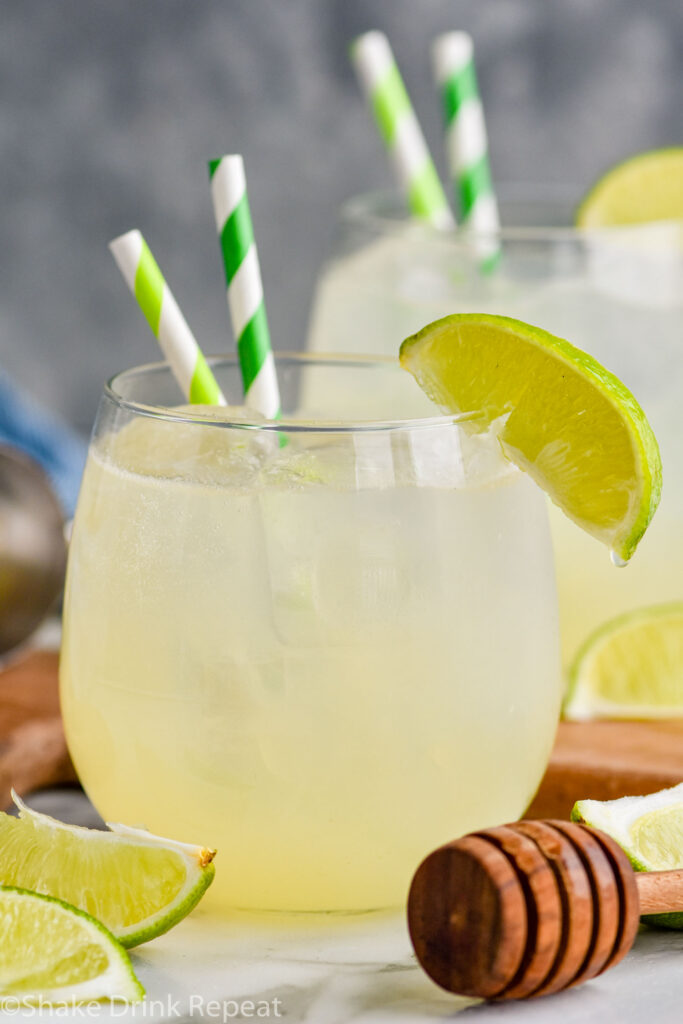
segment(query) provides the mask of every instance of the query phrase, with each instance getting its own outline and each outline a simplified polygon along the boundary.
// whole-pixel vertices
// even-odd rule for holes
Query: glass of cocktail
[[[461,311],[491,312],[520,318],[566,338],[614,371],[639,399],[660,442],[666,482],[659,514],[627,572],[615,572],[600,544],[573,526],[551,506],[551,521],[557,561],[563,660],[568,668],[585,639],[605,621],[624,612],[683,598],[683,457],[679,440],[683,425],[683,346],[680,339],[683,310],[683,249],[680,223],[670,222],[581,230],[569,226],[573,219],[572,205],[560,197],[527,190],[509,195],[501,204],[503,224],[512,225],[483,239],[468,232],[443,233],[410,219],[399,195],[377,194],[355,199],[342,209],[334,255],[321,275],[313,309],[308,342],[310,351],[394,352],[401,337],[432,319]],[[497,268],[483,269],[480,255],[487,246],[503,253]]]
[[[284,416],[274,424],[243,408],[177,407],[176,385],[166,364],[133,369],[111,380],[102,398],[74,526],[67,587],[61,677],[63,715],[71,753],[86,790],[103,816],[181,839],[199,834],[219,851],[222,864],[207,900],[226,907],[319,911],[356,911],[402,904],[413,869],[427,849],[458,834],[520,815],[538,786],[552,744],[561,695],[553,565],[545,499],[530,480],[502,457],[495,437],[467,431],[458,417],[440,415],[393,358],[282,356],[276,359]],[[237,397],[242,387],[236,359],[211,364],[223,394]]]

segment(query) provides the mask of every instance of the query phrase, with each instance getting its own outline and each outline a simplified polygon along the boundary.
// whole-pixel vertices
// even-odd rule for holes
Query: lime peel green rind
[[[501,416],[505,420],[499,438],[505,455],[534,479],[569,518],[611,548],[624,563],[630,560],[658,505],[661,492],[661,463],[657,441],[640,406],[622,382],[587,353],[535,326],[507,317],[473,313],[451,315],[430,324],[401,344],[400,364],[412,373],[423,390],[438,406],[451,413],[479,413],[479,424],[484,429]],[[564,466],[563,436],[552,434],[548,418],[551,382],[554,406],[563,414],[555,420],[563,426],[572,415],[572,429],[586,429],[581,455],[588,459],[611,439],[597,436],[589,421],[580,421],[583,410],[570,404],[588,396],[615,430],[619,443],[628,437],[630,452],[619,449],[620,456],[629,455],[633,464],[637,493],[624,497],[627,482],[621,477],[612,482],[601,477],[601,494],[625,506],[612,524],[577,515],[577,496],[586,492],[574,483],[574,501],[563,497],[561,488],[572,485]],[[479,400],[481,408],[465,408],[461,400],[468,388]],[[537,448],[531,459],[518,442]],[[539,385],[533,376],[543,370],[546,380]],[[472,375],[468,380],[463,376],[462,367]]]
[[[625,797],[611,801],[581,800],[576,802],[571,813],[571,819],[599,829],[610,835],[624,850],[636,871],[653,871],[683,868],[683,783],[673,787],[643,796]],[[683,912],[643,916],[643,922],[683,931]]]
[[[145,927],[137,927],[122,931],[119,940],[124,947],[129,948],[142,944],[168,931],[189,914],[197,905],[215,878],[214,851],[202,849],[200,855],[207,863],[200,863],[201,872],[194,882],[189,878],[181,897],[171,907],[159,912],[157,916],[147,921]],[[148,832],[113,823],[106,823],[113,834],[134,839],[143,839],[150,836]],[[183,847],[196,858],[199,848],[185,844],[172,844],[179,847]],[[171,841],[160,840],[163,845]]]
[[[634,155],[609,169],[588,192],[577,209],[575,216],[576,226],[585,229],[648,223],[660,220],[683,220],[683,147],[670,147]]]
[[[145,997],[145,990],[136,977],[127,952],[103,924],[85,912],[58,898],[11,886],[0,886],[0,930],[3,940],[0,944],[0,1008],[9,1007],[16,1011],[17,1005],[75,1006],[82,1002],[105,1000],[138,1003]],[[60,981],[51,986],[50,981]]]
[[[31,810],[13,793],[13,799],[19,810],[18,819],[0,812],[0,881],[64,900],[103,922],[123,946],[130,948],[168,931],[195,907],[214,878],[213,851],[161,838],[142,830],[113,825],[108,832],[68,825]]]
[[[592,718],[661,719],[683,715],[683,602],[678,601],[639,608],[622,614],[602,624],[581,646],[570,669],[569,684],[565,700],[564,717],[573,720],[584,720]]]

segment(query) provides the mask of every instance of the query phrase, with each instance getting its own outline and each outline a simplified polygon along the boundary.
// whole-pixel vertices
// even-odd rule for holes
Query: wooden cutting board
[[[601,800],[614,799],[627,795],[642,795],[683,782],[683,719],[656,722],[561,722],[549,765],[538,792],[525,817],[533,818],[568,818],[576,800],[589,798]]]
[[[10,790],[13,786],[20,795],[48,786],[76,782],[76,776],[68,755],[59,710],[57,676],[58,656],[55,652],[37,651],[11,660],[0,672],[0,807],[7,807],[10,802]]]
[[[655,723],[623,722],[561,723],[548,769],[527,816],[567,818],[575,801],[582,798],[613,799],[621,796],[645,794],[683,781],[683,723],[682,719]],[[46,786],[74,783],[76,779],[67,751],[59,713],[57,675],[58,656],[55,652],[38,651],[16,658],[0,672],[0,808],[8,805],[12,785],[21,795]]]

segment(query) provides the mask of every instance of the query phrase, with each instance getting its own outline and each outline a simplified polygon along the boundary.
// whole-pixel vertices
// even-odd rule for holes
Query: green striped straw
[[[400,185],[406,194],[409,208],[412,214],[439,229],[454,228],[455,221],[442,187],[423,134],[409,98],[389,43],[385,35],[377,31],[371,31],[357,38],[351,46],[350,53],[361,86],[373,110],[377,125],[393,163]]]
[[[226,401],[177,303],[140,231],[132,230],[110,242],[109,247],[126,283],[136,299],[174,374],[186,399],[192,404],[227,405]]]
[[[500,254],[498,233],[500,226],[498,207],[493,188],[488,153],[488,143],[483,108],[479,93],[474,62],[474,48],[471,36],[465,32],[448,32],[436,38],[433,49],[433,66],[437,85],[441,93],[445,118],[447,159],[456,199],[459,203],[463,223],[472,228],[479,238],[477,243],[486,264],[493,265]]]
[[[246,405],[270,419],[277,419],[280,415],[280,399],[266,313],[260,269],[249,206],[242,155],[227,155],[209,162],[209,172],[213,204],[225,271],[228,303],[240,364]]]

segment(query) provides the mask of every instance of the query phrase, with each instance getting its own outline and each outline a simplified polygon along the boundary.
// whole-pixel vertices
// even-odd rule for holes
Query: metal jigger
[[[25,641],[56,605],[63,587],[66,562],[63,513],[45,474],[36,462],[12,448],[0,445],[0,655]]]

